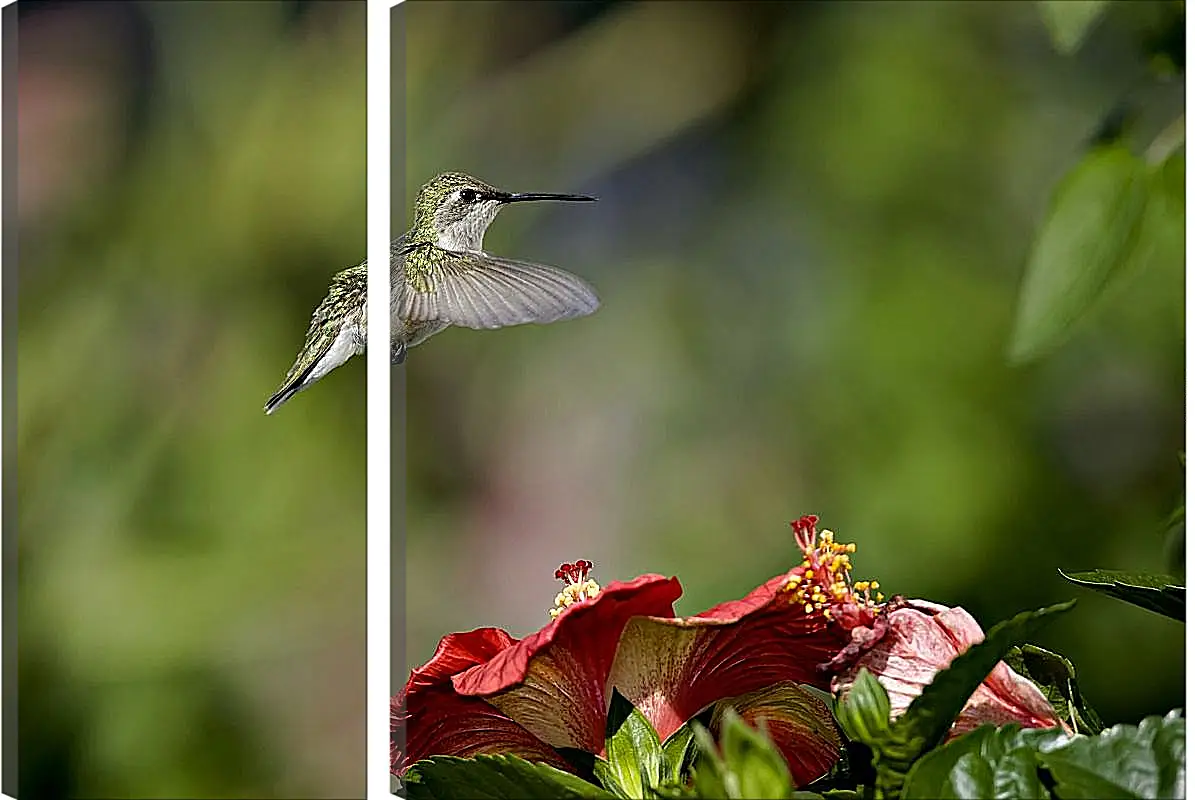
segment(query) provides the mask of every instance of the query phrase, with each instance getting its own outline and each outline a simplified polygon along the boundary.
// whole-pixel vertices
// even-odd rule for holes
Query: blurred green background
[[[18,300],[19,778],[21,797],[350,797],[364,793],[365,553],[365,364],[350,364],[331,382],[267,419],[261,406],[285,375],[333,271],[359,262],[365,250],[366,120],[365,4],[361,2],[21,3],[19,11],[19,296]]]
[[[510,189],[593,193],[597,205],[508,209],[486,241],[495,252],[557,264],[591,279],[605,302],[596,316],[544,328],[446,332],[417,349],[394,383],[406,398],[405,664],[424,662],[442,633],[492,624],[523,634],[546,622],[561,561],[591,558],[602,582],[654,571],[682,577],[682,614],[737,596],[795,563],[788,520],[812,512],[858,548],[859,575],[880,579],[884,590],[965,605],[985,626],[1024,608],[1078,595],[1080,606],[1039,642],[1074,658],[1084,690],[1107,721],[1127,720],[1182,704],[1182,626],[1063,583],[1054,568],[1169,569],[1163,522],[1182,496],[1184,305],[1182,264],[1140,275],[1057,353],[1026,369],[1003,361],[1025,257],[1051,191],[1113,105],[1144,84],[1147,111],[1181,106],[1181,86],[1150,83],[1139,40],[1156,3],[1118,4],[1074,59],[1056,54],[1031,3],[807,3],[407,2],[396,41],[395,229],[419,184],[442,169],[463,169]],[[289,367],[329,276],[365,252],[365,82],[363,2],[22,3],[19,60],[18,505],[21,795],[32,797],[344,797],[364,789],[365,361],[355,360],[267,419],[260,407]]]
[[[650,572],[679,575],[686,590],[677,611],[689,614],[742,594],[798,561],[787,521],[810,512],[857,547],[857,576],[880,579],[883,590],[965,606],[985,627],[1024,609],[1078,596],[1078,609],[1051,625],[1037,643],[1072,657],[1085,693],[1109,724],[1183,705],[1183,626],[1063,582],[1055,569],[1181,570],[1181,553],[1168,548],[1164,521],[1183,498],[1184,274],[1180,256],[1116,292],[1063,348],[1031,367],[1010,368],[1005,359],[1025,259],[1056,182],[1077,162],[1109,113],[1130,95],[1142,106],[1137,134],[1145,142],[1182,107],[1182,80],[1154,81],[1140,43],[1159,12],[1159,3],[1115,4],[1074,58],[1057,54],[1032,3],[431,3],[401,5],[403,39],[392,81],[406,121],[395,129],[394,224],[398,232],[417,187],[438,171],[465,170],[509,190],[591,192],[599,204],[511,208],[490,229],[488,250],[566,267],[596,284],[604,307],[587,319],[485,333],[451,329],[416,350],[393,384],[406,394],[406,573],[397,589],[406,606],[406,667],[423,663],[444,633],[495,624],[522,636],[547,622],[559,563],[587,557],[603,582]]]

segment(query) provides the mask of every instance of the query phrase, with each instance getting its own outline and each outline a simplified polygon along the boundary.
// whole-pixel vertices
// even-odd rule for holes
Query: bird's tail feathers
[[[267,401],[263,409],[267,415],[271,415],[280,407],[296,394],[306,388],[309,383],[306,379],[311,370],[309,369],[285,382]]]

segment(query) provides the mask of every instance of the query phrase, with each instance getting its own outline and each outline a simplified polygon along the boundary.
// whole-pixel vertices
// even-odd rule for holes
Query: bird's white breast
[[[346,322],[341,328],[336,338],[326,354],[316,364],[308,378],[307,383],[314,382],[346,362],[351,357],[361,354],[364,350],[364,337],[363,332],[356,323]]]

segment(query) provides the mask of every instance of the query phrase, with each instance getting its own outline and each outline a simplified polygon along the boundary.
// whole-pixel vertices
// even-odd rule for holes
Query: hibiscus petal
[[[951,608],[924,601],[910,600],[907,605],[887,614],[887,632],[834,680],[834,692],[839,693],[849,688],[860,668],[867,667],[888,690],[893,719],[902,714],[942,668],[946,668],[960,653],[984,639],[983,630],[969,613],[958,607]],[[1001,661],[971,696],[951,731],[950,739],[986,723],[998,725],[1014,722],[1026,727],[1062,727],[1069,731],[1037,686]]]
[[[408,685],[408,692],[412,685],[433,685],[440,682],[445,682],[453,676],[475,665],[487,662],[499,653],[512,645],[516,640],[500,628],[480,628],[469,632],[449,634],[441,639],[431,659],[424,666],[412,670]]]
[[[644,615],[672,616],[672,603],[682,594],[677,579],[647,574],[629,582],[610,582],[595,598],[569,606],[544,629],[521,640],[489,660],[453,677],[454,686],[460,694],[485,697],[487,701],[553,747],[573,747],[593,753],[602,752],[609,691],[608,678],[619,638],[629,618]]]
[[[785,680],[829,689],[828,677],[816,670],[817,665],[827,660],[845,644],[846,634],[819,614],[807,614],[801,605],[790,602],[789,596],[780,591],[788,576],[778,576],[738,601],[725,602],[695,617],[681,618],[651,617],[633,619],[625,627],[611,673],[611,683],[649,718],[662,740],[668,737],[690,718],[718,700],[752,692]]]
[[[827,774],[839,758],[841,742],[830,711],[822,701],[807,690],[789,680],[735,698],[715,703],[711,730],[718,736],[722,717],[728,709],[733,709],[751,726],[766,731],[787,762],[794,784],[800,788]]]
[[[971,697],[952,728],[949,738],[954,738],[985,724],[1002,725],[1013,721],[1027,728],[1060,727],[1070,733],[1071,727],[1059,718],[1056,711],[1039,689],[1032,681],[1018,674],[1004,662],[1000,662]]]
[[[453,737],[462,735],[449,724],[450,716],[439,710],[445,703],[452,705],[451,697],[445,698],[443,689],[451,696],[451,676],[473,665],[487,661],[515,641],[508,633],[498,628],[480,628],[473,631],[447,635],[441,639],[431,659],[424,665],[413,670],[405,687],[391,702],[391,769],[397,774],[416,760],[435,754],[461,755],[460,750],[468,750],[470,745]],[[484,752],[510,752],[512,748],[506,748],[495,743],[502,738],[503,723],[491,721],[489,726],[479,726],[490,733],[480,745]],[[514,731],[507,737],[517,750],[525,732]],[[412,742],[406,742],[407,728],[413,721],[416,726]],[[486,715],[493,710],[487,707],[476,710]],[[425,720],[431,720],[437,727],[429,729]],[[442,745],[454,750],[438,750]],[[437,695],[437,685],[442,689]]]
[[[394,774],[400,776],[416,762],[434,755],[469,757],[486,754],[509,754],[533,761],[544,762],[563,770],[575,771],[558,753],[526,729],[483,700],[471,697],[461,697],[447,685],[412,693],[403,709],[401,697],[391,702],[391,767]],[[397,735],[404,727],[410,734],[403,752]]]
[[[945,668],[961,650],[970,645],[965,623],[956,619],[957,632],[952,633],[936,622],[936,615],[913,607],[905,607],[886,615],[887,632],[853,664],[834,681],[834,691],[842,691],[852,683],[859,670],[865,667],[881,681],[889,695],[892,719],[901,715],[941,669]]]

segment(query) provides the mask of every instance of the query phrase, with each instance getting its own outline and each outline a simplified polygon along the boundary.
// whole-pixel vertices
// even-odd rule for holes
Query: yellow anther
[[[813,607],[810,603],[806,603],[804,607],[805,613],[810,613],[813,611]]]
[[[856,546],[854,542],[848,543],[844,546],[847,553],[854,553],[856,550]]]
[[[562,590],[555,597],[554,603],[555,608],[549,610],[551,618],[555,619],[566,608],[576,603],[583,602],[597,597],[600,593],[602,587],[593,579],[587,579],[582,582],[573,582],[573,576],[569,576],[569,581]]]

